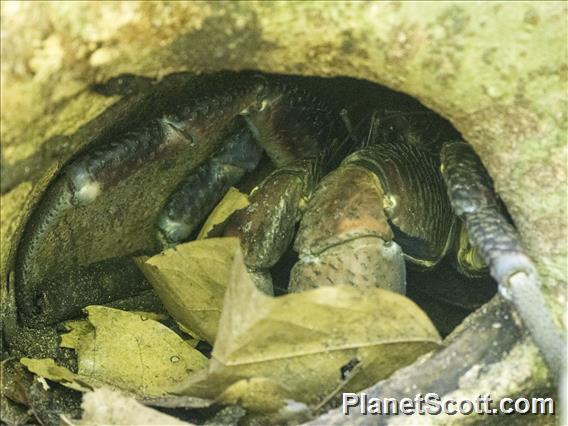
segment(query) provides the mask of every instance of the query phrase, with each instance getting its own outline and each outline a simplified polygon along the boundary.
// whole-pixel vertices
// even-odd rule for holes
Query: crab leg
[[[29,220],[17,254],[16,278],[19,283],[16,295],[22,321],[27,324],[51,322],[62,318],[47,317],[43,304],[45,290],[50,289],[50,299],[57,300],[57,293],[61,304],[81,308],[73,305],[74,297],[66,296],[76,292],[85,293],[81,300],[91,304],[102,303],[99,292],[93,292],[91,299],[87,295],[105,275],[100,268],[90,268],[93,264],[141,253],[151,254],[159,250],[155,229],[161,211],[168,197],[187,173],[195,168],[224,142],[228,132],[239,124],[236,119],[242,111],[257,102],[257,97],[263,86],[263,81],[248,80],[215,96],[202,97],[196,96],[192,101],[156,118],[142,128],[115,136],[113,141],[97,144],[80,155],[64,168],[47,190]],[[125,286],[126,280],[115,279],[113,286]],[[115,271],[122,269],[116,263],[110,262]],[[125,294],[139,291],[139,286],[135,286]],[[79,286],[76,279],[77,275],[81,277]]]
[[[165,246],[174,245],[188,239],[197,226],[201,223],[230,187],[239,181],[247,172],[251,172],[257,167],[262,153],[258,146],[254,141],[250,132],[246,127],[242,127],[230,136],[229,140],[213,158],[186,177],[171,196],[158,221],[159,237]]]
[[[261,145],[275,165],[279,167],[289,165],[297,160],[309,158],[320,158],[328,154],[335,157],[341,155],[339,147],[333,145],[334,138],[340,118],[339,114],[335,115],[324,103],[305,89],[277,80],[266,84],[258,98],[258,102],[250,106],[243,114],[258,143]]]
[[[303,160],[286,167],[278,168],[263,180],[251,193],[249,197],[250,204],[245,208],[234,213],[229,218],[224,229],[224,236],[239,237],[245,263],[257,286],[269,294],[273,292],[269,270],[282,256],[289,247],[295,232],[295,226],[300,219],[308,196],[313,186],[311,178],[313,162],[309,160]]]
[[[281,81],[275,81],[266,85],[259,97],[259,102],[250,106],[243,114],[256,140],[278,168],[253,190],[248,207],[233,214],[226,223],[225,235],[239,237],[247,266],[254,276],[267,274],[267,270],[277,262],[291,243],[296,225],[300,218],[307,200],[320,175],[328,171],[335,158],[343,156],[347,138],[342,137],[339,114],[335,117],[326,105],[308,91]]]
[[[289,246],[293,237],[296,223],[300,220],[303,206],[312,187],[311,180],[311,161],[305,160],[286,167],[279,168],[272,173],[259,185],[252,192],[249,198],[250,202],[249,206],[242,210],[235,212],[229,219],[224,232],[225,236],[235,236],[240,238],[241,244],[246,265],[253,270],[261,270],[270,268],[279,260]]]
[[[535,265],[525,252],[517,233],[501,213],[491,180],[479,158],[470,146],[464,142],[454,142],[444,146],[442,152],[442,172],[447,185],[448,192],[454,211],[465,221],[472,244],[478,249],[482,258],[489,266],[491,275],[497,280],[501,295],[515,306],[552,372],[559,375],[563,368],[565,357],[565,341],[555,324],[550,310],[541,292],[539,278]]]

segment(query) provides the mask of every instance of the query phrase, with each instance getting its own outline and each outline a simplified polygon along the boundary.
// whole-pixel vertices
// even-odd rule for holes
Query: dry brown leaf
[[[388,376],[397,369],[414,361],[418,356],[439,346],[441,339],[429,319],[412,301],[401,295],[382,289],[358,289],[347,286],[326,287],[276,298],[267,296],[258,290],[251,281],[238,250],[236,255],[230,284],[227,290],[217,338],[208,370],[193,376],[184,391],[189,394],[209,398],[215,398],[233,384],[243,379],[264,378],[294,395],[297,401],[314,404],[325,398],[346,381],[341,368],[356,361],[362,365],[342,389],[352,391],[359,390]]]

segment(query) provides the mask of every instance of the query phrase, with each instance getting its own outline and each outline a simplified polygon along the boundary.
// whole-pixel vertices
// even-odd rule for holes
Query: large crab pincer
[[[265,83],[262,79],[245,79],[212,94],[199,96],[182,105],[175,105],[141,128],[121,134],[88,148],[62,167],[58,175],[50,184],[30,217],[18,248],[16,273],[19,321],[28,326],[55,322],[77,314],[85,305],[107,303],[110,296],[127,298],[148,287],[130,256],[138,254],[151,254],[189,235],[192,226],[207,214],[207,205],[215,204],[222,195],[219,190],[229,185],[243,173],[239,170],[256,166],[258,154],[255,144],[250,148],[250,139],[239,114],[256,101]],[[192,185],[189,200],[179,200],[187,190],[187,185]],[[223,145],[223,150],[204,164],[201,159],[215,153]],[[250,159],[241,159],[242,152],[250,153]],[[196,210],[199,217],[191,217]]]

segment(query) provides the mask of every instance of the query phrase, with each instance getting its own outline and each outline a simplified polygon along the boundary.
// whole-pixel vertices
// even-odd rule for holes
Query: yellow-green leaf
[[[145,316],[99,306],[86,307],[89,321],[95,329],[91,339],[80,340],[80,345],[76,348],[79,360],[78,372],[112,384],[120,388],[145,395],[161,395],[169,392],[190,375],[206,366],[207,360],[202,354],[185,343],[179,336],[162,324]]]
[[[39,359],[23,358],[19,360],[23,365],[27,367],[29,371],[37,375],[62,384],[72,389],[84,392],[91,390],[94,387],[102,384],[95,380],[90,380],[90,378],[81,376],[72,372],[65,367],[57,365],[53,359],[49,358]]]
[[[71,423],[65,423],[74,426],[111,425],[162,425],[175,426],[179,425],[192,426],[196,425],[182,421],[175,417],[163,413],[153,408],[144,405],[129,395],[109,389],[98,389],[93,392],[86,393],[83,397],[83,401],[81,405],[82,411],[82,416],[81,420],[75,420]]]
[[[235,238],[213,238],[190,242],[165,251],[139,264],[140,267],[158,295],[167,310],[175,320],[200,338],[212,344],[215,340],[225,291],[230,278],[232,264],[235,251],[239,249],[239,241]]]
[[[74,374],[63,367],[58,366],[51,360],[25,360],[29,369],[39,375],[77,389],[77,383],[97,387],[104,384],[144,397],[162,396],[173,392],[194,373],[206,367],[207,359],[175,333],[162,324],[150,318],[144,314],[128,312],[101,306],[90,306],[85,309],[89,316],[86,320],[74,321],[67,323],[70,332],[62,337],[62,346],[73,348],[77,352],[78,362],[78,373]]]
[[[82,319],[80,320],[73,320],[65,322],[65,326],[68,331],[67,333],[61,335],[61,341],[60,346],[62,347],[76,349],[80,344],[81,340],[88,338],[93,338],[90,336],[95,330],[92,324],[87,320]]]
[[[222,405],[239,404],[244,408],[253,412],[266,411],[277,411],[286,405],[285,401],[288,399],[293,399],[292,393],[281,386],[266,378],[259,377],[259,378],[246,379],[240,380],[227,387],[222,394],[218,396],[215,402]]]
[[[192,330],[191,330],[182,324],[178,322],[176,324],[181,331],[190,336],[189,338],[184,339],[185,342],[191,346],[195,348],[199,344],[200,340],[200,339],[196,337],[198,334]]]
[[[296,400],[314,405],[345,384],[345,365],[360,364],[343,389],[353,391],[359,390],[386,377],[399,368],[412,362],[420,355],[437,347],[440,343],[440,337],[429,319],[412,301],[401,295],[382,289],[360,289],[347,286],[324,287],[297,294],[292,294],[277,298],[270,297],[257,290],[249,278],[239,250],[236,255],[230,284],[227,290],[217,338],[209,368],[192,378],[184,391],[190,395],[213,398],[238,381],[250,378],[264,378],[284,389],[289,390]]]

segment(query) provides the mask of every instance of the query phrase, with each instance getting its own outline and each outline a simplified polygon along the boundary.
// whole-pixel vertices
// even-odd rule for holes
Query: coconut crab
[[[382,227],[370,236],[379,243],[392,275],[389,286],[400,288],[403,276],[400,249],[393,243],[390,226],[385,228],[390,208],[391,222],[398,206],[411,206],[403,200],[405,193],[388,193],[388,184],[394,178],[384,166],[391,160],[411,155],[425,156],[415,164],[429,164],[428,171],[435,171],[438,164],[430,152],[412,146],[412,132],[394,126],[397,117],[408,122],[409,115],[385,114],[371,120],[371,137],[360,138],[348,119],[344,123],[330,107],[308,91],[285,85],[264,76],[240,78],[218,91],[197,96],[189,104],[178,106],[136,131],[127,133],[103,145],[94,145],[76,156],[62,168],[31,215],[18,249],[15,272],[16,292],[20,323],[30,327],[63,319],[87,304],[104,302],[110,289],[127,298],[141,289],[139,275],[130,258],[133,254],[153,252],[187,239],[225,189],[257,166],[261,156],[256,140],[279,168],[260,184],[255,194],[270,205],[282,201],[284,207],[276,220],[271,216],[270,224],[279,224],[275,232],[266,232],[263,222],[247,217],[251,210],[234,215],[225,232],[230,235],[241,234],[246,253],[262,253],[257,236],[271,236],[266,240],[268,257],[279,257],[291,239],[305,201],[315,193],[302,222],[297,244],[303,258],[295,273],[303,278],[317,276],[319,271],[305,269],[320,254],[312,243],[318,239],[308,234],[317,228],[308,224],[319,221],[321,210],[337,197],[338,184],[347,174],[355,186],[366,183],[376,191],[372,206]],[[465,219],[469,234],[507,296],[507,290],[523,304],[527,302],[525,290],[515,291],[520,281],[535,280],[534,267],[521,250],[513,230],[501,216],[488,179],[477,157],[465,143],[456,142],[444,146],[442,153],[443,173],[454,210]],[[413,235],[400,224],[398,241],[406,240],[406,254],[424,265],[434,264],[449,251],[454,219],[447,201],[431,204],[423,197],[412,210],[428,207],[440,208],[446,220],[427,222],[417,228],[425,234]],[[365,227],[348,229],[342,249],[357,255],[359,248],[349,244],[367,242],[370,235]],[[368,145],[345,159],[337,173],[317,183],[354,146],[343,141],[369,141]],[[446,196],[442,176],[435,173],[417,183],[435,183],[435,200]],[[558,362],[560,340],[552,335],[540,346],[552,349],[551,366]],[[466,249],[460,259],[461,265],[480,266],[474,251]],[[250,267],[260,273],[276,261],[264,257]],[[92,286],[95,281],[100,290],[86,299],[82,290]],[[242,224],[254,223],[255,236],[248,238]],[[407,167],[402,177],[412,182],[412,170]],[[326,241],[325,249],[336,245],[338,241]],[[402,134],[406,140],[400,145],[395,139]],[[433,244],[427,244],[431,235],[438,235]],[[254,250],[247,250],[247,240],[252,241]],[[534,321],[534,314],[528,313],[527,322]],[[387,145],[374,142],[381,138],[387,140]],[[279,191],[269,190],[275,181]],[[338,238],[336,232],[324,236]]]

